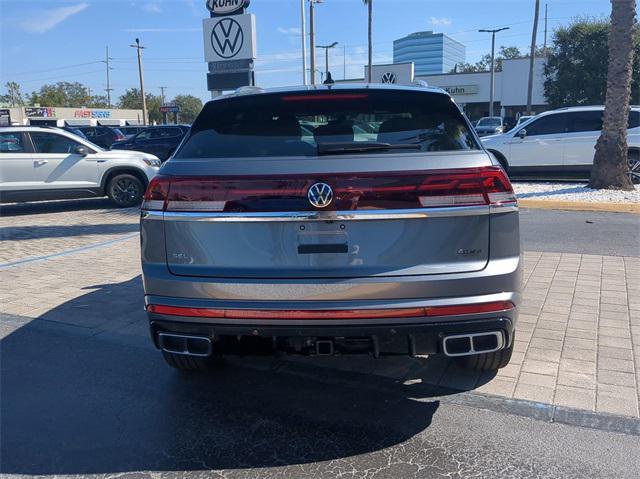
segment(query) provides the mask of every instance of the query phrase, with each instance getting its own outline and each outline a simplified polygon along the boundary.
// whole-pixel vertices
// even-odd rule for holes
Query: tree
[[[131,88],[126,90],[124,94],[119,97],[118,107],[125,109],[135,109],[142,110],[142,100],[139,88]],[[146,95],[146,102],[148,114],[148,121],[152,124],[161,122],[161,118],[160,107],[162,102],[161,97],[148,93]]]
[[[363,0],[363,4],[367,5],[368,11],[368,72],[368,77],[370,83],[372,80],[372,57],[373,53],[372,34],[372,6],[373,0]]]
[[[517,59],[524,58],[528,58],[529,54],[523,54],[517,46],[500,46],[500,47],[495,59],[495,71],[502,71],[502,64],[503,60]],[[455,68],[450,72],[477,72],[490,71],[491,59],[491,54],[485,54],[479,61],[474,64],[466,63],[457,64]],[[536,48],[536,56],[542,55],[542,48]]]
[[[54,84],[46,84],[41,87],[39,91],[31,93],[29,100],[30,104],[39,104],[43,106],[64,107],[87,107],[92,104],[92,98],[87,87],[78,82],[58,82]]]
[[[180,107],[180,111],[179,116],[181,122],[188,123],[192,123],[196,117],[200,112],[203,106],[202,101],[198,98],[192,95],[177,95],[173,101],[176,105]]]
[[[15,82],[7,82],[5,85],[8,94],[4,95],[0,95],[0,102],[8,104],[13,107],[20,106],[24,105],[24,101],[19,84]]]
[[[602,132],[597,142],[594,163],[589,184],[590,188],[607,188],[627,190],[633,190],[633,185],[629,176],[627,141],[627,132],[634,50],[634,28],[636,12],[636,0],[612,0],[611,25],[608,41],[608,66],[604,115]]]
[[[610,23],[606,21],[587,19],[580,19],[567,26],[556,29],[553,35],[544,70],[545,80],[544,84],[545,96],[550,106],[554,108],[579,105],[604,105],[607,80],[608,42]],[[631,91],[632,98],[638,99],[640,95],[640,30],[636,25],[633,30],[634,57],[632,70]]]

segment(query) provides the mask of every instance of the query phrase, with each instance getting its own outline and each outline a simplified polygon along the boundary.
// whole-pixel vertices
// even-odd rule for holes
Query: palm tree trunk
[[[370,84],[372,81],[372,52],[373,48],[372,43],[372,6],[373,0],[368,0],[367,4],[368,6],[368,80]]]
[[[633,52],[633,34],[636,12],[636,0],[611,0],[612,7],[608,46],[609,52],[606,96],[602,131],[595,148],[595,156],[589,184],[591,188],[602,188],[632,190],[633,186],[628,175],[629,167],[628,162],[627,129],[631,89],[631,83]]]

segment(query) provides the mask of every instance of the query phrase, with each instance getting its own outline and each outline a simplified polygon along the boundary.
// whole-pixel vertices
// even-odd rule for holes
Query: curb
[[[520,399],[509,398],[472,391],[462,391],[433,385],[425,384],[423,392],[430,397],[417,400],[439,401],[444,404],[478,409],[524,417],[536,420],[611,432],[640,436],[640,418],[598,412]],[[398,388],[403,380],[387,378],[370,374],[343,370],[315,365],[307,365],[281,358],[278,364],[268,366],[255,364],[242,359],[229,357],[225,359],[236,366],[259,370],[268,371],[346,386],[368,388],[373,391],[395,395],[400,394]]]
[[[623,212],[627,213],[640,214],[640,204],[628,203],[605,203],[578,201],[541,200],[532,199],[518,199],[518,205],[523,208],[561,210],[583,211],[602,212]]]

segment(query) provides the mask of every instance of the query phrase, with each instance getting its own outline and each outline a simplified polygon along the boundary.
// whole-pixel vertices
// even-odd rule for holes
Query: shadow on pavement
[[[90,235],[96,235],[117,234],[135,232],[139,230],[139,225],[136,223],[109,223],[105,224],[77,225],[49,226],[30,226],[8,227],[0,228],[0,239],[5,240],[17,241],[44,238],[59,238]]]
[[[394,378],[387,378],[394,394],[360,389],[350,384],[330,384],[298,376],[234,366],[203,375],[185,375],[167,367],[147,337],[139,276],[119,284],[95,286],[93,291],[59,306],[40,319],[29,321],[0,341],[0,474],[73,474],[254,468],[302,464],[339,459],[375,451],[400,444],[428,428],[440,402],[428,398],[429,389],[406,385]],[[99,327],[83,322],[84,317],[103,320]]]
[[[87,210],[102,209],[120,210],[107,198],[91,198],[89,199],[61,200],[52,201],[9,203],[0,205],[0,216],[17,216],[35,214],[57,213],[62,212]]]

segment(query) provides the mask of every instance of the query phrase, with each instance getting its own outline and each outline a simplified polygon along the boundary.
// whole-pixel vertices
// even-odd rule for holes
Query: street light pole
[[[310,8],[310,64],[311,84],[314,85],[316,84],[316,80],[315,73],[316,69],[315,46],[315,9],[314,5],[317,3],[322,3],[323,0],[309,0]]]
[[[307,71],[307,62],[306,58],[307,54],[306,43],[306,29],[305,0],[300,0],[301,16],[301,28],[302,50],[302,75],[303,85],[307,85],[306,69]]]
[[[495,74],[495,33],[505,30],[507,30],[511,27],[504,27],[499,29],[482,29],[478,30],[479,32],[490,33],[492,34],[491,62],[490,85],[489,117],[494,117],[494,96]]]
[[[144,81],[142,61],[141,50],[146,47],[141,46],[140,43],[139,38],[135,38],[135,45],[129,45],[132,47],[137,49],[137,55],[139,71],[140,87],[141,95],[142,99],[143,119],[143,125],[147,125],[147,113],[146,100],[144,88]]]
[[[325,78],[326,78],[329,71],[329,49],[334,48],[337,44],[338,46],[338,42],[333,42],[332,44],[328,45],[318,45],[317,48],[320,48],[325,50]]]

